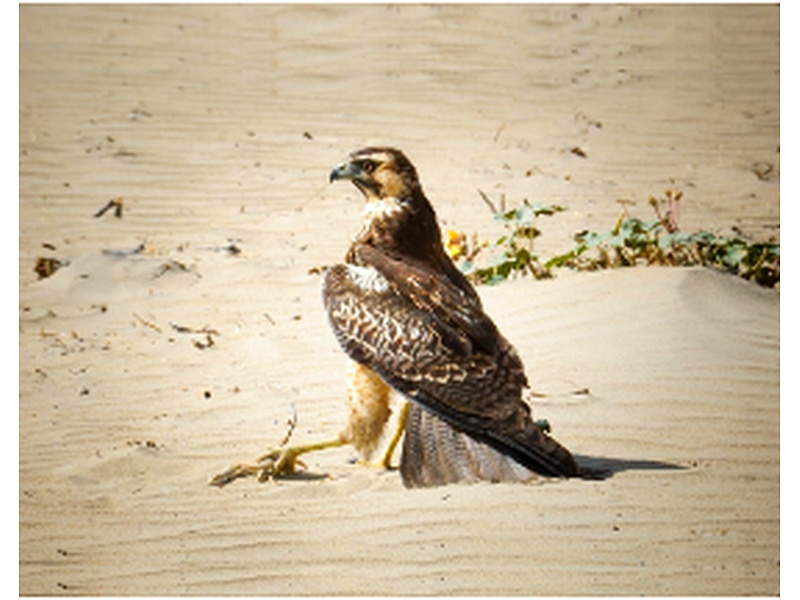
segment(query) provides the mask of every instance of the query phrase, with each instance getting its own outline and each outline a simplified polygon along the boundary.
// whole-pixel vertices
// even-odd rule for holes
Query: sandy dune
[[[551,421],[556,436],[585,462],[613,470],[609,480],[549,482],[531,486],[483,485],[407,491],[394,473],[353,465],[347,447],[309,456],[307,475],[275,484],[243,480],[221,490],[207,485],[210,476],[280,440],[293,406],[298,415],[297,442],[333,437],[344,424],[344,358],[327,326],[313,268],[339,260],[360,221],[361,202],[350,186],[327,186],[326,174],[348,151],[369,143],[397,144],[414,160],[444,225],[490,237],[501,234],[477,194],[564,204],[569,210],[543,223],[542,254],[565,250],[579,228],[609,229],[619,213],[618,198],[637,201],[632,211],[649,218],[647,197],[669,188],[685,192],[683,227],[728,232],[734,227],[756,240],[779,236],[779,7],[515,6],[511,7],[25,6],[20,8],[20,213],[19,590],[26,595],[460,594],[467,595],[777,594],[780,590],[780,294],[706,269],[640,268],[588,274],[560,272],[550,281],[519,280],[480,290],[489,312],[519,350],[532,381],[534,413]],[[40,281],[33,268],[39,256],[69,263]],[[114,197],[123,197],[123,217],[92,215]]]

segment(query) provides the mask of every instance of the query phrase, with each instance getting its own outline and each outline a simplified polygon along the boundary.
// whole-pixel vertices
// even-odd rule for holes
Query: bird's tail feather
[[[430,487],[455,483],[471,483],[481,481],[504,482],[527,482],[537,479],[540,475],[491,445],[454,428],[435,414],[411,402],[409,410],[400,468],[401,476],[406,487]]]

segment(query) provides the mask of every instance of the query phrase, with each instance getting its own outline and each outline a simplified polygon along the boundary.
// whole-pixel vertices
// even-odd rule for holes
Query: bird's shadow
[[[605,457],[601,457],[582,455],[575,455],[575,459],[587,479],[606,479],[612,477],[619,472],[641,470],[645,471],[654,470],[684,470],[689,467],[681,465],[661,461],[641,459],[628,459]]]

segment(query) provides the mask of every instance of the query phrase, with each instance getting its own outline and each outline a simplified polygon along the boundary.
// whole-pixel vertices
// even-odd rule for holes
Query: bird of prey
[[[517,352],[484,311],[478,294],[446,253],[433,207],[425,196],[414,166],[400,150],[387,147],[370,147],[354,152],[331,172],[329,181],[350,180],[366,199],[365,221],[342,262],[325,270],[322,298],[333,330],[342,349],[353,361],[348,389],[350,417],[346,428],[337,440],[276,451],[263,457],[259,465],[225,472],[217,485],[242,475],[256,474],[264,478],[292,470],[299,453],[350,442],[366,457],[375,449],[388,421],[390,391],[395,390],[408,400],[400,419],[405,428],[399,474],[407,487],[426,487],[460,482],[493,481],[527,481],[540,477],[587,477],[569,452],[532,420],[529,406],[521,398],[528,381]]]

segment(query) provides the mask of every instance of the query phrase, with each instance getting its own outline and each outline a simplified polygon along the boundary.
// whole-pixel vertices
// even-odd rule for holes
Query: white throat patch
[[[365,217],[370,221],[377,217],[388,217],[398,213],[404,210],[402,203],[397,198],[391,197],[388,197],[377,200],[367,201],[365,207]]]

